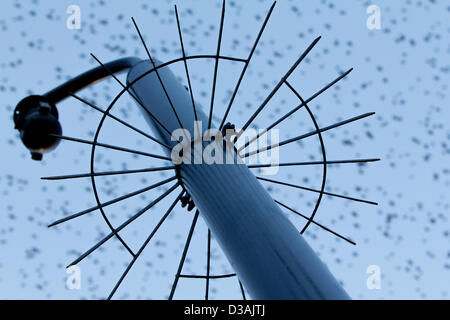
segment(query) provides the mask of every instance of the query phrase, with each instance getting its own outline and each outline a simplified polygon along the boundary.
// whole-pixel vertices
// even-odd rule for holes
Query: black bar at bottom
[[[373,300],[309,301],[282,301],[278,300],[264,301],[240,301],[232,300],[226,301],[222,300],[210,301],[188,301],[184,300],[164,301],[157,300],[145,301],[122,300],[104,301],[92,301],[30,300],[26,301],[14,300],[0,301],[0,307],[5,313],[10,306],[15,319],[24,311],[32,309],[34,314],[49,315],[56,315],[64,320],[69,312],[70,316],[79,319],[93,318],[97,310],[102,319],[108,319],[110,315],[117,319],[122,319],[121,316],[128,317],[140,315],[147,319],[301,319],[305,317],[317,316],[321,318],[326,316],[346,318],[350,316],[360,319],[366,318],[369,314],[373,317],[391,315],[397,310],[404,316],[420,308],[430,311],[431,306],[436,313],[440,307],[447,312],[450,305],[450,300],[435,301],[431,300],[418,301],[414,300]],[[26,308],[29,304],[30,308]]]

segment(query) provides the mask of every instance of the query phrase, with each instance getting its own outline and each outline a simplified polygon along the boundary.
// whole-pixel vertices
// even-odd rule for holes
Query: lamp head
[[[30,150],[32,159],[35,160],[42,160],[43,153],[53,150],[58,144],[60,139],[54,135],[62,135],[62,129],[58,119],[58,112],[56,106],[46,98],[44,96],[32,95],[20,101],[16,107],[14,113],[14,117],[15,129],[19,130],[21,139],[24,145]]]

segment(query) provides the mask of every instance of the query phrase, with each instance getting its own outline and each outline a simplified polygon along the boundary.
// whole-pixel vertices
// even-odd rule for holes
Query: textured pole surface
[[[182,182],[194,201],[206,223],[211,230],[242,283],[253,299],[348,299],[348,296],[325,265],[321,261],[245,164],[211,164],[182,164],[180,170]],[[153,72],[132,85],[133,91],[149,111],[171,132],[180,127],[157,75]],[[177,80],[168,67],[163,67],[157,71],[183,125],[194,137],[194,114],[189,93]],[[164,142],[172,146],[176,144],[159,125],[143,112],[149,124]],[[129,71],[128,84],[152,67],[149,61],[144,61]],[[203,122],[203,130],[207,128],[208,119],[197,104],[198,120]],[[235,151],[228,146],[225,151],[234,155]]]

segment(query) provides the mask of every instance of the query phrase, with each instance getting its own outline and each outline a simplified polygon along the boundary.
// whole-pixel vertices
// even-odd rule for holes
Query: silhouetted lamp
[[[32,95],[25,98],[19,102],[14,111],[14,119],[15,129],[19,130],[21,139],[26,148],[30,150],[32,159],[35,160],[42,160],[43,154],[56,148],[60,140],[59,136],[62,134],[62,129],[58,119],[58,112],[56,104],[74,93],[97,81],[110,75],[109,70],[113,73],[121,72],[130,68],[141,61],[139,58],[131,57],[116,60],[90,70],[68,81],[43,95]]]
[[[15,129],[19,130],[21,139],[24,145],[30,150],[32,159],[35,160],[42,160],[43,154],[52,150],[58,145],[59,139],[56,135],[62,135],[62,129],[58,119],[58,112],[56,106],[43,96],[33,95],[27,97],[20,101],[15,110],[14,117]]]

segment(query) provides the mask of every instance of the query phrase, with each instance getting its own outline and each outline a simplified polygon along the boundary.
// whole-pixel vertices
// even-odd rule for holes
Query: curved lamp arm
[[[42,95],[53,103],[57,103],[68,97],[68,92],[72,92],[74,93],[106,77],[110,76],[109,72],[102,66],[98,66],[79,75],[71,79],[59,86]],[[129,69],[143,60],[135,57],[127,57],[119,59],[104,64],[104,66],[113,73],[118,73]]]

